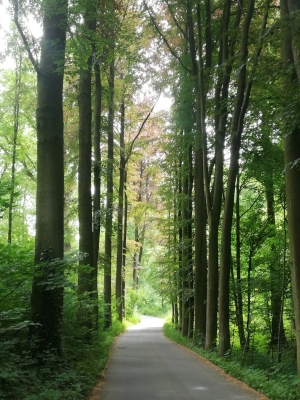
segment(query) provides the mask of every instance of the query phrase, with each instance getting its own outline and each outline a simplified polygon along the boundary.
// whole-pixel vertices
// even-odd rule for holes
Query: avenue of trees
[[[12,20],[9,29],[1,31],[0,108],[0,331],[1,339],[0,398],[49,399],[78,399],[86,396],[105,361],[104,348],[108,337],[124,329],[123,320],[133,320],[139,312],[159,313],[171,310],[174,327],[198,346],[223,358],[231,358],[236,352],[241,366],[252,364],[257,354],[263,354],[277,371],[289,369],[290,387],[281,398],[294,399],[300,370],[300,59],[299,49],[300,3],[292,0],[222,0],[218,1],[168,0],[110,0],[90,1],[45,0],[41,3],[15,0],[7,3],[6,16]],[[159,111],[156,105],[166,95],[172,100],[172,106]]]

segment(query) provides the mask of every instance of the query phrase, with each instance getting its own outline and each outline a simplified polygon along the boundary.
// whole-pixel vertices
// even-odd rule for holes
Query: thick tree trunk
[[[97,326],[97,314],[94,322],[94,315],[96,303],[97,273],[97,262],[93,260],[94,253],[93,244],[94,240],[93,227],[93,212],[91,188],[92,186],[92,59],[95,45],[92,41],[91,36],[95,31],[96,27],[95,14],[95,8],[92,1],[89,5],[85,5],[84,14],[84,20],[82,28],[82,36],[83,44],[89,49],[87,64],[81,67],[79,78],[79,92],[78,96],[79,114],[79,156],[78,179],[78,210],[79,232],[79,250],[84,256],[79,263],[80,267],[78,277],[78,293],[79,307],[77,315],[80,324],[90,329]]]
[[[212,203],[209,210],[209,203],[207,212],[209,225],[208,252],[207,315],[205,343],[205,348],[208,350],[216,348],[217,332],[218,295],[219,261],[219,226],[222,203],[223,186],[224,150],[224,144],[228,113],[227,109],[228,89],[230,80],[231,68],[231,63],[227,58],[232,56],[235,41],[233,39],[230,51],[229,50],[228,29],[230,17],[231,0],[226,0],[224,7],[221,34],[219,56],[219,66],[224,65],[224,71],[220,74],[216,89],[215,110],[216,115],[215,118],[215,139],[215,165],[214,188],[212,196]],[[204,160],[205,164],[204,168],[208,169],[207,160]],[[209,192],[208,182],[206,182],[206,192]],[[239,18],[236,18],[235,27],[239,22]]]
[[[300,238],[299,234],[300,218],[300,170],[299,166],[300,154],[300,129],[297,127],[292,128],[288,126],[289,131],[284,132],[284,146],[285,168],[286,194],[288,221],[288,225],[290,252],[290,260],[292,283],[296,330],[297,352],[297,359],[298,375],[300,375],[300,248],[299,244]],[[290,32],[283,28],[282,49],[282,59],[287,67],[294,64],[296,71],[299,64],[298,31],[292,24],[293,30]],[[285,28],[288,16],[294,11],[300,10],[300,2],[281,0],[281,14]],[[296,73],[290,75],[290,81],[286,81],[286,87],[289,88],[289,99],[291,98],[290,94],[290,90],[295,90],[299,91],[300,75],[298,75],[298,83]]]
[[[33,323],[30,327],[31,339],[37,355],[50,348],[58,354],[62,353],[61,340],[61,333],[63,302],[63,290],[61,286],[48,290],[47,280],[50,275],[63,276],[62,265],[52,264],[51,260],[63,258],[64,244],[64,164],[63,141],[63,109],[62,98],[67,18],[67,5],[65,1],[58,0],[44,2],[43,35],[41,50],[41,56],[37,80],[37,185],[36,208],[36,231],[35,254],[36,275],[33,279],[31,301],[31,319]]]
[[[206,309],[207,287],[207,270],[206,247],[206,208],[203,178],[203,153],[200,142],[200,131],[198,131],[196,140],[195,161],[195,173],[194,177],[195,183],[195,260],[195,336],[202,342],[204,342],[206,327]]]

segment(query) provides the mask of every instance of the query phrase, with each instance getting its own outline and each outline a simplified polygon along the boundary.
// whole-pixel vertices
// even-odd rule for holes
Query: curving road
[[[181,400],[250,400],[267,399],[265,397],[252,390],[245,385],[234,381],[211,364],[202,360],[198,355],[171,342],[164,337],[162,329],[163,322],[160,318],[148,317],[142,317],[141,323],[128,329],[126,333],[117,338],[113,347],[110,360],[105,374],[104,383],[100,391],[92,398],[99,400],[151,400],[158,399]]]

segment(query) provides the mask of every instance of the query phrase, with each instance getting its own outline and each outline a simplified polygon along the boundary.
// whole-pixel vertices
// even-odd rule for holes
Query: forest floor
[[[172,342],[165,337],[162,330],[163,320],[158,318],[143,316],[140,324],[131,327],[122,335],[115,340],[107,366],[94,390],[93,394],[89,400],[151,400],[160,398],[173,400],[198,399],[201,393],[201,400],[269,400],[264,396],[250,388],[245,384],[231,377],[212,363],[192,351]]]

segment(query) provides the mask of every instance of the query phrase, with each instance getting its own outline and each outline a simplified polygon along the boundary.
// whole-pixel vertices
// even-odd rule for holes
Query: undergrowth
[[[181,334],[169,321],[164,326],[164,330],[166,337],[181,345],[190,349],[217,365],[230,375],[244,382],[259,392],[267,396],[271,400],[299,400],[299,395],[298,388],[299,380],[296,373],[296,368],[294,364],[288,361],[279,364],[271,360],[268,356],[258,352],[253,359],[251,365],[247,365],[242,366],[242,353],[237,351],[232,352],[224,357],[219,357],[216,351],[207,351],[201,347],[197,346],[192,339],[185,338]]]
[[[28,330],[30,323],[30,300],[33,270],[33,242],[26,246],[0,245],[0,272],[1,276],[0,291],[0,400],[84,400],[89,395],[107,361],[111,345],[115,337],[125,330],[128,324],[114,320],[111,328],[104,331],[102,318],[104,299],[99,297],[99,329],[98,333],[87,335],[77,320],[76,313],[78,309],[77,294],[77,266],[76,259],[71,257],[65,263],[64,286],[65,285],[62,334],[63,352],[61,357],[57,356],[50,350],[35,358],[31,350],[32,340],[29,340]],[[86,340],[87,336],[93,340]]]
[[[43,364],[39,365],[32,357],[28,348],[26,348],[26,343],[19,343],[22,349],[21,353],[17,352],[16,343],[7,341],[2,344],[0,352],[0,399],[19,400],[79,400],[87,398],[95,384],[102,369],[104,368],[108,358],[111,345],[115,337],[121,333],[126,329],[127,324],[114,321],[113,326],[105,332],[100,332],[98,336],[94,339],[93,343],[84,343],[80,337],[79,332],[75,332],[72,340],[65,344],[65,353],[63,359],[59,359],[49,352],[48,354],[44,354]]]

